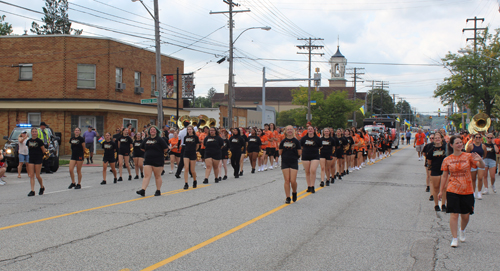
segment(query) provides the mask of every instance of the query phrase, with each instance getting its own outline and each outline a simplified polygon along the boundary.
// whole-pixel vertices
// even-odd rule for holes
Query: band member
[[[180,155],[181,153],[180,144],[177,131],[173,131],[172,133],[173,137],[169,139],[168,144],[169,142],[170,152],[170,163],[171,169],[169,173],[169,174],[173,174],[174,168],[174,161],[176,165],[179,165]]]
[[[44,142],[44,146],[47,150],[48,149],[51,143],[51,138],[49,137],[49,133],[47,128],[47,124],[45,122],[41,122],[40,124],[40,128],[38,130],[38,138]],[[53,173],[50,168],[50,164],[49,159],[46,159],[42,161],[44,169],[46,174],[51,174]]]
[[[353,166],[354,157],[353,152],[354,139],[352,137],[351,131],[348,129],[346,129],[344,133],[344,136],[347,141],[346,149],[344,149],[345,153],[346,165],[346,170],[345,174],[349,174],[349,170],[353,171],[354,169],[352,168]]]
[[[118,147],[119,169],[119,173],[120,177],[119,177],[118,181],[122,181],[122,171],[124,163],[128,171],[129,176],[128,178],[129,182],[131,179],[132,181],[131,172],[129,161],[130,157],[130,151],[133,147],[133,142],[132,138],[129,137],[129,130],[125,127],[122,132],[122,136],[119,138],[118,143]]]
[[[301,138],[300,143],[302,150],[302,163],[304,167],[306,175],[306,179],[308,187],[308,192],[315,193],[315,189],[314,186],[316,178],[316,171],[319,164],[320,157],[320,153],[319,151],[322,146],[321,140],[316,134],[313,127],[309,126],[307,129],[307,134]]]
[[[184,161],[184,165],[187,167],[184,173],[184,178],[185,182],[184,189],[189,189],[188,180],[188,171],[191,171],[193,178],[193,188],[197,188],[197,176],[195,170],[196,163],[197,157],[196,150],[199,148],[200,144],[198,136],[196,136],[194,128],[191,124],[186,128],[187,134],[184,138],[185,145],[183,147],[184,151],[184,155],[183,159]],[[208,179],[207,181],[203,183],[208,183]]]
[[[106,183],[106,176],[107,166],[108,162],[114,177],[114,183],[117,183],[117,174],[115,166],[116,161],[115,157],[115,153],[117,148],[117,143],[113,140],[111,140],[111,134],[106,132],[105,137],[105,141],[101,143],[102,147],[104,151],[103,160],[103,180],[100,185],[105,185]]]
[[[228,132],[226,129],[222,128],[220,134],[220,135],[223,140],[223,146],[221,150],[222,156],[221,160],[222,159],[221,163],[219,163],[221,168],[223,167],[224,169],[224,176],[222,179],[222,180],[226,180],[227,178],[227,171],[228,173],[227,166],[227,160],[229,159],[228,155],[228,151],[229,141]],[[223,169],[219,169],[219,173],[221,170]]]
[[[485,169],[483,166],[478,168],[472,168],[471,171],[472,183],[474,191],[475,198],[481,201],[482,197],[482,189]],[[483,158],[485,157],[486,153],[486,146],[482,143],[483,139],[481,134],[474,134],[472,144],[468,145],[466,152],[471,153],[476,153]],[[476,190],[476,176],[477,178],[477,193]]]
[[[345,146],[347,146],[347,139],[345,138],[343,130],[339,128],[338,130],[337,128],[336,134],[338,142],[336,153],[337,159],[337,169],[338,171],[336,177],[340,180],[342,180],[342,176],[346,175],[345,174],[345,168],[346,164],[345,160]]]
[[[205,137],[208,135],[209,131],[209,127],[205,126],[206,127],[203,127],[201,132],[198,135],[200,143],[200,147],[199,150],[201,158],[201,161],[205,169],[206,169],[205,156],[205,150],[206,148],[203,142],[204,142]]]
[[[242,150],[244,147],[246,143],[244,139],[240,134],[240,130],[237,128],[233,128],[232,133],[232,135],[229,140],[229,146],[231,153],[231,164],[233,168],[234,172],[234,176],[235,178],[239,178],[240,168],[240,162]]]
[[[264,161],[265,163],[264,170],[270,169],[271,170],[273,169],[274,151],[274,135],[272,131],[270,131],[270,125],[266,123],[264,126],[264,130],[263,132],[266,136],[268,140],[267,141],[269,142],[266,147]],[[268,156],[270,160],[270,166],[268,167],[267,168]]]
[[[329,180],[332,158],[333,160],[333,148],[335,144],[333,137],[331,137],[330,130],[328,127],[323,130],[323,137],[320,138],[322,143],[321,145],[322,147],[320,153],[321,179],[320,186],[323,187],[325,186],[325,175],[326,177],[326,186],[330,186],[330,180]]]
[[[34,189],[35,187],[35,175],[40,185],[39,195],[43,195],[45,189],[42,178],[41,179],[40,172],[42,167],[43,157],[46,150],[44,146],[44,142],[38,138],[38,130],[35,128],[31,128],[31,138],[26,141],[26,145],[28,148],[29,152],[28,175],[30,176],[30,180],[31,190],[28,195],[29,197],[35,195]]]
[[[267,170],[266,163],[266,151],[269,145],[268,137],[265,134],[261,129],[257,128],[257,135],[260,139],[261,141],[261,149],[263,152],[263,156],[262,154],[259,158],[258,156],[258,163],[259,169],[257,170],[261,172]]]
[[[499,149],[497,145],[493,141],[494,137],[492,133],[486,135],[487,140],[486,147],[486,153],[484,161],[486,165],[485,171],[484,182],[484,189],[482,192],[483,195],[489,194],[488,181],[488,174],[490,177],[491,183],[491,187],[494,193],[496,193],[495,182],[495,174],[497,166],[496,163],[496,154],[499,153]]]
[[[431,145],[425,154],[426,161],[429,166],[428,167],[430,171],[430,182],[432,185],[432,194],[434,199],[435,207],[435,211],[441,211],[446,212],[446,196],[447,195],[443,194],[442,199],[442,205],[441,210],[438,204],[438,199],[437,195],[439,192],[442,173],[441,167],[442,163],[446,156],[446,148],[444,140],[442,134],[438,132],[434,134],[433,145]]]
[[[154,196],[161,196],[161,186],[162,184],[161,173],[163,169],[164,161],[164,153],[168,151],[168,146],[161,136],[161,131],[155,126],[153,125],[148,128],[148,133],[150,136],[143,140],[141,144],[141,149],[144,153],[144,170],[145,176],[142,183],[142,188],[135,192],[144,197],[145,195],[145,191],[149,185],[150,179],[153,173],[155,178],[156,190]]]
[[[251,173],[255,173],[255,169],[257,161],[258,155],[261,149],[261,141],[257,133],[255,128],[250,128],[250,136],[248,137],[247,146],[247,150],[252,169]]]
[[[245,143],[242,150],[240,160],[240,171],[239,175],[242,176],[243,176],[243,165],[245,157],[245,155],[247,152],[246,144],[248,141],[248,137],[246,134],[246,133],[245,129],[240,127],[239,129],[241,137],[244,139]]]
[[[282,130],[278,127],[276,127],[275,134],[276,141],[275,144],[274,163],[274,167],[276,168],[280,165],[278,164],[279,158],[279,146],[280,142],[284,139],[285,136]],[[273,125],[274,127],[274,122]]]
[[[206,166],[204,184],[206,180],[208,184],[208,178],[213,167],[215,179],[215,183],[219,182],[221,178],[219,174],[219,164],[222,157],[222,152],[221,150],[224,146],[224,140],[219,136],[218,132],[214,126],[209,129],[209,134],[205,137],[204,141],[205,151],[205,162]]]
[[[190,122],[186,120],[183,122],[184,128],[180,131],[179,132],[178,136],[181,146],[181,155],[180,162],[179,162],[175,176],[177,178],[181,178],[180,175],[184,167],[184,163],[185,143],[184,138],[187,134],[187,128],[190,124]],[[197,129],[195,126],[194,129],[195,133],[197,130]],[[189,167],[189,163],[187,166]],[[189,169],[185,171],[187,171],[190,169],[188,168]]]
[[[281,167],[284,178],[284,188],[286,196],[285,204],[289,204],[292,199],[295,203],[297,199],[297,183],[296,181],[298,169],[298,159],[302,153],[300,142],[294,136],[294,128],[290,125],[285,128],[286,137],[280,142],[279,147],[279,151],[281,158]],[[290,198],[290,190],[292,190],[292,198]]]
[[[143,167],[144,156],[144,152],[142,151],[141,146],[143,141],[141,132],[134,135],[133,150],[133,159],[135,167],[135,171],[136,175],[133,179],[139,179],[138,172],[139,174],[139,170],[141,174],[141,178],[144,178]]]
[[[335,177],[336,179],[337,167],[337,158],[336,154],[338,143],[338,139],[336,136],[335,131],[333,128],[329,128],[330,130],[330,134],[333,140],[332,153],[333,151],[331,164],[330,171],[330,175],[325,177],[329,180],[329,181],[332,185],[334,182]]]
[[[81,135],[81,130],[77,127],[74,131],[74,136],[70,138],[69,142],[71,146],[72,153],[71,158],[69,165],[70,176],[72,182],[67,189],[75,188],[73,189],[81,189],[81,185],[82,175],[81,169],[83,164],[84,158],[85,139]],[[76,185],[75,182],[74,170],[76,164],[77,170],[78,178],[78,182]]]

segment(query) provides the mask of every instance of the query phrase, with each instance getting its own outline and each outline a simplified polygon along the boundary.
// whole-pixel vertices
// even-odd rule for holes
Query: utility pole
[[[321,56],[325,54],[321,53],[312,53],[312,50],[322,49],[325,46],[318,45],[314,45],[313,46],[312,41],[321,40],[325,40],[321,38],[314,38],[308,37],[310,38],[298,38],[298,40],[304,40],[309,42],[305,45],[298,45],[297,47],[300,49],[307,49],[309,53],[305,53],[297,52],[297,54],[308,54],[309,62],[308,75],[308,79],[311,79],[311,59],[312,55],[319,55]],[[311,120],[311,104],[310,106],[311,100],[311,80],[309,80],[308,83],[308,106],[307,121],[310,122]]]
[[[474,53],[476,53],[477,49],[477,31],[480,30],[486,30],[486,28],[477,28],[477,21],[481,21],[484,22],[484,18],[477,18],[476,16],[473,18],[466,19],[466,22],[473,21],[474,21],[474,28],[465,28],[463,29],[463,33],[466,31],[474,31],[474,38],[467,38],[466,41],[473,40],[474,40]]]
[[[220,14],[229,13],[229,19],[228,23],[229,29],[229,67],[228,90],[228,124],[230,129],[233,125],[233,117],[234,95],[234,84],[233,79],[234,81],[233,66],[233,45],[234,47],[233,38],[233,30],[234,26],[233,13],[249,12],[251,10],[233,10],[233,7],[237,7],[241,5],[233,2],[233,0],[223,0],[224,3],[228,4],[229,8],[229,11],[215,12],[210,12],[210,14]]]
[[[364,68],[350,68],[347,70],[352,70],[354,71],[346,74],[350,74],[354,75],[350,78],[353,78],[354,90],[353,96],[353,100],[356,101],[356,87],[357,79],[363,79],[357,76],[366,74],[363,72],[358,72],[358,70],[364,70]],[[356,113],[356,111],[354,111],[353,116],[353,126],[357,128]],[[365,81],[360,81],[363,82]]]

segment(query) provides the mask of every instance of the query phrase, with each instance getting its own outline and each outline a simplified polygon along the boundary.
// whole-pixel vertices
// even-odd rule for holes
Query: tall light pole
[[[163,116],[164,118],[163,109],[163,90],[162,85],[161,60],[160,36],[159,15],[158,0],[154,0],[154,16],[144,4],[142,0],[132,0],[133,3],[139,1],[153,18],[155,22],[155,44],[156,66],[156,77],[155,75],[156,91],[158,92],[157,103],[157,115],[158,113],[157,121],[157,125],[162,128],[163,124]]]

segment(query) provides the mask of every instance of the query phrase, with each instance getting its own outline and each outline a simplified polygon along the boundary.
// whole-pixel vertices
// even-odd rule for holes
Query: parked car
[[[17,167],[19,162],[18,153],[18,138],[20,134],[24,131],[26,131],[30,139],[31,137],[31,130],[33,127],[38,128],[29,124],[18,124],[16,128],[15,127],[9,136],[2,137],[7,141],[3,147],[5,163],[7,164],[7,169],[8,173],[12,169]],[[54,172],[58,171],[59,165],[59,147],[60,137],[55,136],[54,131],[49,127],[47,127],[48,133],[49,138],[51,138],[51,142],[48,148],[50,155],[49,160],[50,170]]]

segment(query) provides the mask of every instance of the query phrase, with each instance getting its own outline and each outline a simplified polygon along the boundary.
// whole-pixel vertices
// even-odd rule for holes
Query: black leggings
[[[232,151],[231,158],[231,166],[233,167],[234,171],[234,176],[239,176],[240,168],[241,151],[235,152],[237,151]]]

